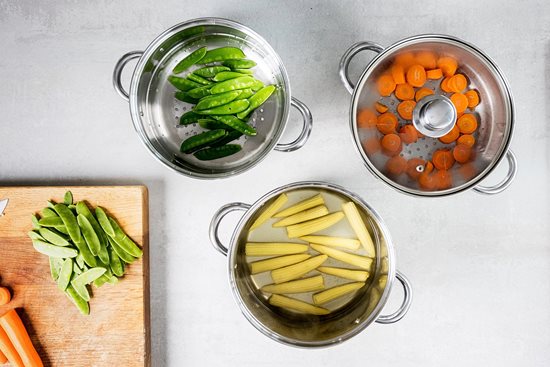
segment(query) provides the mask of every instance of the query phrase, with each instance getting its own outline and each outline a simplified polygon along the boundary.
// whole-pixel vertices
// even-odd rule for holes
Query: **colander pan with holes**
[[[113,75],[113,83],[116,91],[129,102],[131,116],[135,129],[146,147],[160,162],[177,172],[194,178],[205,179],[229,177],[245,171],[256,165],[273,149],[288,152],[298,149],[304,145],[310,134],[312,127],[312,116],[306,105],[291,96],[290,86],[286,70],[280,58],[270,45],[259,35],[248,27],[229,20],[217,18],[200,18],[181,23],[167,30],[156,38],[145,50],[127,53],[117,62]],[[251,116],[249,122],[257,131],[257,135],[252,137],[242,137],[236,142],[242,146],[242,150],[236,154],[224,158],[208,161],[201,161],[190,154],[184,154],[179,151],[182,141],[205,130],[196,124],[178,128],[178,118],[193,106],[173,97],[176,90],[167,80],[174,66],[191,52],[205,45],[209,49],[227,46],[241,47],[247,58],[256,62],[255,77],[266,84],[273,84],[277,86],[276,92],[258,109]],[[286,144],[279,141],[289,118],[290,106],[294,107],[301,113],[303,120],[303,127],[299,136],[295,141]],[[139,59],[132,75],[129,91],[125,90],[121,83],[121,74],[126,64],[133,59]]]
[[[352,95],[349,120],[354,142],[366,166],[374,175],[401,192],[417,196],[441,196],[453,194],[473,188],[477,193],[496,194],[506,189],[514,179],[517,168],[516,159],[509,148],[514,124],[514,106],[508,83],[495,63],[478,48],[457,38],[444,35],[419,35],[402,40],[386,48],[371,42],[359,42],[350,47],[342,57],[339,72],[345,87]],[[367,49],[377,54],[366,67],[356,85],[351,82],[348,73],[349,63],[356,54]],[[490,174],[505,155],[510,167],[505,178],[494,186],[481,186],[480,182]]]

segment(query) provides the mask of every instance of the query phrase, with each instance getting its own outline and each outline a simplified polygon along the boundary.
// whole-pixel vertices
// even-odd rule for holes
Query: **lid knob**
[[[455,123],[457,115],[456,109],[449,98],[443,95],[430,95],[423,98],[417,103],[413,112],[413,124],[416,129],[424,135],[435,138],[443,136],[451,131]]]

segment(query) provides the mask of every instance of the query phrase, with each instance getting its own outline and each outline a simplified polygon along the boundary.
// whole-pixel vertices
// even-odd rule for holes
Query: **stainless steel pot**
[[[339,186],[322,182],[307,181],[294,183],[278,188],[266,194],[251,205],[238,202],[228,204],[220,208],[215,214],[210,225],[210,239],[216,250],[229,257],[228,268],[230,285],[235,299],[246,319],[263,334],[279,342],[299,347],[320,347],[338,344],[358,334],[373,322],[386,324],[395,322],[401,319],[409,309],[412,299],[411,287],[406,277],[395,270],[395,260],[393,247],[390,235],[381,218],[366,202],[356,195]],[[345,200],[355,202],[368,220],[373,231],[376,247],[376,258],[368,285],[347,304],[340,309],[328,315],[322,316],[307,315],[301,317],[284,313],[270,305],[254,284],[246,261],[244,249],[250,227],[265,207],[269,205],[282,193],[303,192],[304,196],[320,192],[335,195]],[[231,212],[240,210],[245,212],[235,228],[228,247],[220,241],[218,234],[219,225],[224,216]],[[380,315],[390,293],[395,279],[402,284],[404,291],[404,299],[398,310],[390,315]]]
[[[494,62],[478,48],[457,38],[444,35],[419,35],[402,40],[388,47],[384,47],[372,42],[360,42],[351,46],[341,58],[339,72],[343,84],[352,95],[350,111],[350,126],[356,147],[369,171],[374,175],[399,191],[416,196],[441,196],[453,194],[472,188],[478,193],[493,194],[502,192],[512,183],[517,171],[516,159],[509,147],[514,125],[514,109],[512,97],[508,83],[500,70]],[[459,61],[459,71],[464,73],[469,79],[469,87],[478,90],[482,101],[475,111],[480,121],[474,155],[476,157],[471,167],[474,173],[465,177],[456,164],[449,172],[455,181],[453,187],[444,190],[426,191],[420,190],[416,182],[403,175],[397,178],[387,174],[384,170],[385,159],[369,154],[362,145],[369,133],[357,127],[357,114],[360,109],[372,106],[380,96],[376,90],[376,79],[385,72],[397,56],[407,53],[416,53],[422,51],[431,51],[439,54],[453,57]],[[435,138],[442,136],[453,127],[457,111],[445,96],[428,96],[417,103],[413,116],[413,125],[425,135],[416,142],[405,146],[400,155],[407,159],[417,157],[427,160],[431,151],[444,145]],[[355,55],[364,50],[374,51],[376,55],[364,70],[357,84],[353,84],[348,75],[348,65]],[[507,175],[501,182],[493,186],[482,186],[478,184],[488,176],[505,155],[510,166]],[[391,96],[384,99],[385,104],[390,107],[390,111],[395,111],[398,101]],[[429,81],[427,87],[433,89],[436,93],[441,92],[439,85]],[[423,167],[417,167],[420,172]]]
[[[130,52],[120,58],[115,67],[113,75],[113,86],[120,96],[129,102],[130,112],[135,129],[146,147],[164,165],[182,174],[199,179],[221,178],[238,174],[251,168],[257,164],[273,149],[288,152],[298,149],[304,145],[310,134],[312,127],[312,116],[306,105],[292,97],[287,72],[280,58],[270,45],[258,34],[246,26],[229,20],[217,18],[200,18],[178,24],[162,33],[143,51]],[[252,115],[250,122],[259,133],[253,137],[241,137],[239,143],[244,147],[240,152],[231,156],[211,161],[200,161],[192,155],[187,155],[179,152],[180,143],[186,138],[203,131],[198,125],[187,126],[183,128],[177,128],[179,117],[192,107],[188,104],[174,99],[175,88],[166,81],[174,66],[192,51],[203,46],[214,47],[233,46],[241,48],[249,58],[256,62],[255,75],[267,84],[274,84],[278,86],[277,90],[263,106]],[[290,143],[278,143],[288,121],[290,106],[295,107],[303,116],[303,127],[298,138]],[[124,89],[121,83],[121,74],[126,64],[133,59],[139,59],[133,72],[129,92]]]

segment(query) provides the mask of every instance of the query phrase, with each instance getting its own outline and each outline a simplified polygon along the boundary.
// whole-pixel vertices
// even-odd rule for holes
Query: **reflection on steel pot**
[[[116,65],[113,75],[113,83],[116,91],[129,102],[131,115],[135,129],[148,150],[163,164],[180,173],[191,177],[203,179],[228,177],[245,171],[256,165],[273,149],[288,152],[298,149],[304,145],[310,134],[312,127],[312,118],[309,109],[301,102],[291,96],[287,72],[280,58],[270,45],[257,33],[245,26],[229,20],[217,18],[200,18],[181,23],[167,30],[156,38],[144,51],[131,52],[123,56]],[[179,148],[182,140],[203,131],[197,124],[181,129],[176,128],[180,116],[191,108],[190,104],[177,100],[174,96],[176,89],[166,80],[176,64],[194,50],[205,45],[210,49],[219,47],[232,46],[242,49],[248,58],[256,62],[255,75],[266,84],[273,84],[278,86],[277,90],[266,103],[251,116],[250,123],[258,130],[255,137],[242,136],[237,142],[244,147],[239,153],[223,158],[210,161],[201,161],[193,156],[180,153]],[[290,143],[278,143],[289,118],[290,106],[295,107],[303,116],[303,128],[298,138]],[[128,93],[121,84],[121,74],[126,64],[133,59],[139,59],[133,73]]]
[[[342,57],[339,71],[343,84],[352,95],[350,113],[350,126],[355,144],[366,166],[374,175],[401,192],[418,196],[442,196],[457,193],[472,188],[479,193],[495,194],[507,189],[516,175],[516,159],[509,148],[514,124],[514,107],[508,83],[495,63],[475,46],[453,37],[442,35],[419,35],[402,40],[386,48],[371,42],[360,42],[350,47]],[[461,80],[472,94],[479,96],[480,104],[456,107],[458,98],[467,99],[457,91],[466,89],[449,90],[444,84],[450,79],[444,77],[453,73],[453,65],[456,61],[456,73],[466,76]],[[349,63],[356,54],[367,49],[377,54],[366,67],[356,86],[351,82],[348,73]],[[509,165],[508,175],[499,183],[490,187],[478,185],[499,163],[506,155]],[[405,84],[409,81],[411,65],[415,65],[415,70],[434,70],[427,79],[421,74],[415,89]],[[454,150],[461,133],[468,135],[462,140],[474,145],[470,148],[463,145],[456,150],[463,149],[467,154],[461,163],[454,164],[453,154],[462,152]],[[473,133],[460,130],[458,123],[463,113],[479,122]],[[378,112],[383,113],[387,109],[390,124],[396,123],[397,130],[392,126],[382,126],[374,109],[375,105],[379,107]],[[443,152],[445,157],[450,157],[450,164],[437,165],[432,155],[437,151]],[[411,97],[397,97],[399,87],[414,93]],[[403,99],[408,100],[409,111],[397,109]],[[391,143],[400,144],[392,151],[384,150]],[[407,131],[400,130],[406,124],[413,136],[403,135]],[[380,80],[388,81],[388,85],[382,86],[384,97],[380,92]],[[393,134],[382,142],[383,134]],[[440,67],[444,74],[438,77]],[[370,118],[369,127],[364,121]],[[437,177],[439,181],[429,181]]]
[[[230,285],[237,303],[250,323],[265,335],[281,343],[302,347],[320,347],[338,344],[358,334],[373,322],[392,323],[401,319],[409,309],[412,298],[411,288],[407,279],[395,269],[395,262],[393,246],[388,230],[379,215],[361,198],[341,187],[323,182],[298,182],[278,188],[268,193],[251,205],[240,203],[231,203],[220,208],[214,216],[210,226],[210,240],[217,250],[228,257],[228,266]],[[283,193],[288,197],[288,206],[320,193],[329,211],[339,211],[343,202],[353,202],[357,207],[364,222],[368,224],[375,246],[376,253],[365,285],[347,298],[338,299],[322,305],[331,313],[319,316],[291,311],[271,305],[268,296],[259,289],[272,280],[268,273],[252,273],[249,265],[250,257],[245,255],[245,245],[248,241],[269,242],[289,242],[284,228],[272,228],[273,219],[251,231],[251,226],[266,209]],[[245,212],[235,228],[228,247],[224,246],[218,237],[218,228],[223,217],[229,213],[238,210]],[[395,279],[399,280],[404,289],[404,300],[399,309],[391,315],[380,315],[389,295]],[[347,221],[343,221],[333,227],[315,234],[328,235],[350,236],[351,229]],[[324,281],[326,289],[343,280],[333,276],[326,276]],[[309,297],[301,300],[311,304],[311,295],[307,294],[298,295],[292,294],[291,298]],[[327,266],[337,266],[332,259],[327,259]],[[309,251],[311,255],[316,255],[312,247]]]

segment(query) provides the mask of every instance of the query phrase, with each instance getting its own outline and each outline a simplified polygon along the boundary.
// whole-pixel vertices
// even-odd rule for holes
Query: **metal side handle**
[[[502,181],[492,186],[485,186],[479,185],[474,187],[473,190],[478,193],[482,194],[491,195],[500,193],[509,187],[513,181],[517,173],[517,160],[514,154],[511,150],[507,150],[506,157],[508,161],[509,167],[508,173]]]
[[[412,299],[412,289],[409,281],[403,274],[396,270],[396,279],[400,282],[403,287],[404,293],[404,298],[402,303],[398,310],[393,313],[389,315],[379,315],[375,322],[379,323],[384,324],[389,324],[394,323],[398,321],[403,318],[408,311],[411,305]]]
[[[129,95],[122,85],[121,79],[121,75],[124,68],[128,62],[134,59],[142,57],[143,51],[132,51],[122,56],[118,61],[115,66],[113,73],[113,86],[116,91],[121,97],[127,101],[129,101]]]
[[[354,44],[345,52],[340,61],[339,68],[339,72],[340,78],[345,87],[351,95],[355,88],[355,84],[351,81],[348,74],[348,70],[350,62],[356,54],[363,51],[368,50],[378,53],[382,52],[384,49],[381,45],[368,41],[362,41]]]
[[[230,203],[223,206],[215,213],[211,221],[209,229],[209,237],[212,244],[214,248],[222,254],[226,256],[228,252],[228,248],[222,244],[218,234],[220,224],[222,219],[228,214],[234,211],[240,210],[246,211],[252,206],[241,202],[233,202],[235,203]]]
[[[303,120],[303,125],[302,130],[300,134],[297,139],[289,143],[280,143],[276,145],[274,149],[278,151],[285,152],[291,152],[296,150],[304,146],[308,139],[311,133],[313,125],[313,120],[312,115],[310,110],[304,103],[293,97],[291,99],[291,106],[295,108],[299,111],[302,116]]]

